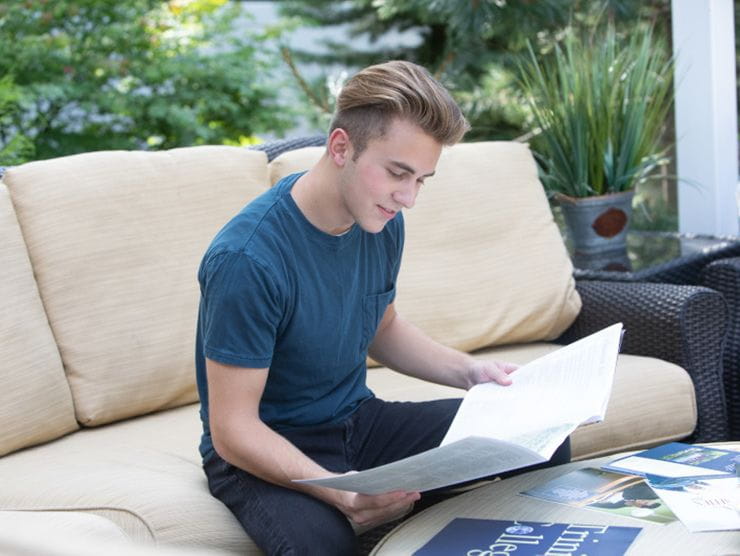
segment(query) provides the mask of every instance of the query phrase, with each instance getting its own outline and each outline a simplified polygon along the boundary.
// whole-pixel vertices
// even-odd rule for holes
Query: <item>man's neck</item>
[[[343,214],[342,203],[339,193],[338,177],[325,154],[314,167],[298,179],[291,190],[291,194],[296,204],[306,218],[313,226],[330,235],[342,235],[350,229],[354,222]]]

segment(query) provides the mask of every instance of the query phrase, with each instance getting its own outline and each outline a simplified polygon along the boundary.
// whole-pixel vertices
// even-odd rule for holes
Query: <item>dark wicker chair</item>
[[[687,370],[694,384],[698,417],[697,426],[690,440],[697,442],[721,441],[728,438],[727,413],[722,379],[724,338],[727,327],[727,305],[723,296],[715,290],[705,287],[655,283],[590,281],[580,280],[576,285],[583,301],[583,308],[577,319],[558,341],[571,342],[615,322],[624,322],[625,334],[622,346],[622,353],[655,357],[677,364]]]
[[[719,292],[723,295],[728,306],[728,327],[723,357],[724,374],[723,379],[725,390],[729,423],[729,439],[734,440],[740,439],[740,257],[731,257],[712,262],[704,267],[699,277],[699,282],[703,285]]]
[[[727,440],[740,440],[740,238],[720,237],[716,239],[726,240],[729,244],[721,249],[707,250],[684,257],[679,261],[670,261],[650,270],[649,281],[673,284],[704,286],[720,293],[724,298],[728,306],[725,344],[723,349],[721,379],[724,385],[727,419]],[[620,278],[610,276],[610,280]],[[614,276],[620,273],[609,273]]]

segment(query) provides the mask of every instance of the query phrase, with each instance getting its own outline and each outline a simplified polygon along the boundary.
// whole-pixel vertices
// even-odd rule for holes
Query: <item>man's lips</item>
[[[383,215],[387,217],[388,218],[393,218],[397,212],[398,211],[392,210],[386,209],[386,208],[380,205],[378,205],[378,207]]]

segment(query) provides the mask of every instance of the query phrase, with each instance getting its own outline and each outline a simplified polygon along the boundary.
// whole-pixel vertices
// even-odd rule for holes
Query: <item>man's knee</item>
[[[312,519],[313,515],[308,517],[300,523],[287,524],[290,529],[289,539],[285,546],[286,550],[275,553],[293,556],[313,556],[318,554],[336,556],[355,556],[359,550],[358,539],[346,518]]]
[[[217,458],[213,458],[206,467],[211,493],[229,508],[255,543],[268,555],[309,555],[322,554],[342,556],[356,554],[358,550],[358,541],[347,518],[336,508],[308,495],[268,483]]]

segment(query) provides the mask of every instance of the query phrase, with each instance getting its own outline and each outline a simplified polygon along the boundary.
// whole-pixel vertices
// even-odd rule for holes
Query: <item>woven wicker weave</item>
[[[740,257],[733,257],[712,262],[704,268],[701,274],[701,283],[721,293],[727,302],[729,314],[728,323],[728,328],[723,356],[724,372],[723,380],[726,393],[730,440],[740,440]]]
[[[268,159],[268,163],[284,152],[304,147],[315,146],[322,146],[326,144],[326,137],[322,135],[315,135],[315,136],[286,139],[271,141],[250,148],[266,152]]]
[[[695,286],[629,282],[577,281],[577,288],[583,300],[583,308],[576,321],[558,341],[568,343],[616,322],[623,322],[625,329],[622,353],[655,357],[677,364],[688,372],[694,383],[699,421],[691,440],[698,442],[727,440],[728,430],[722,375],[723,341],[727,324],[727,308],[723,296],[712,289]]]

